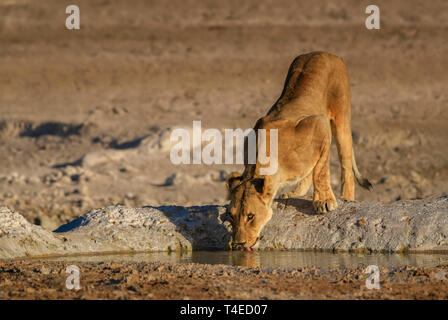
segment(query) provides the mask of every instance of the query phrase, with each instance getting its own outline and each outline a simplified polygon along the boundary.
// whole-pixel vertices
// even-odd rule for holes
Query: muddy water
[[[355,268],[361,266],[376,265],[382,267],[394,267],[406,265],[433,267],[440,265],[448,265],[448,254],[362,254],[342,253],[316,252],[282,251],[239,252],[221,251],[196,251],[198,252],[178,253],[167,253],[163,252],[157,253],[121,254],[101,255],[92,255],[48,258],[44,260],[71,261],[94,262],[107,262],[111,261],[122,262],[157,262],[180,263],[221,264],[239,266],[269,268],[290,268],[307,267],[330,268]]]

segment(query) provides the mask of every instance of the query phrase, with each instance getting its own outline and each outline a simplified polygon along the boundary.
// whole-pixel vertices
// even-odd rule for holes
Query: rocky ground
[[[355,268],[344,263],[339,268],[314,266],[279,268],[273,261],[281,257],[273,255],[268,259],[275,267],[263,268],[258,252],[240,252],[226,256],[229,262],[248,267],[236,267],[228,265],[193,264],[172,264],[146,261],[145,257],[137,255],[126,262],[119,262],[128,257],[118,255],[110,257],[97,255],[105,252],[166,251],[181,256],[184,251],[209,248],[224,249],[230,239],[230,227],[224,207],[163,207],[131,208],[120,206],[94,210],[52,232],[27,222],[21,215],[4,208],[0,210],[0,259],[0,299],[254,299],[448,299],[448,268],[445,262],[429,267],[403,266],[397,267],[380,265],[380,289],[367,289],[365,258],[363,267]],[[338,211],[323,215],[306,213],[313,208],[310,201],[298,205],[283,203],[276,204],[274,217],[263,231],[259,245],[260,249],[278,250],[291,249],[326,249],[335,252],[348,250],[366,254],[376,251],[394,251],[402,254],[408,251],[445,251],[438,258],[446,261],[447,239],[447,196],[431,200],[400,201],[388,206],[372,203],[342,202]],[[66,267],[73,264],[80,268],[82,280],[81,290],[75,291],[65,289]],[[27,256],[40,256],[77,254],[90,252],[94,257],[54,257],[43,259],[22,259]]]
[[[213,265],[187,264],[177,265],[157,263],[131,263],[109,262],[104,263],[29,261],[16,261],[0,262],[0,299],[263,299],[448,299],[448,266],[434,268],[412,267],[380,268],[380,289],[367,289],[365,268],[323,269],[308,267],[292,269],[267,269]],[[70,290],[66,288],[66,280],[68,276],[65,269],[70,265],[77,265],[80,270],[80,290]]]

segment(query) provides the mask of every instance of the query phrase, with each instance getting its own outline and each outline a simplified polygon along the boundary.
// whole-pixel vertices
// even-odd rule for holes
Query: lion
[[[281,95],[265,116],[258,120],[254,128],[256,133],[260,129],[265,129],[269,138],[270,129],[278,129],[278,160],[276,173],[269,175],[261,175],[260,170],[263,166],[258,158],[258,148],[256,161],[253,165],[246,162],[243,174],[234,172],[229,175],[226,182],[230,201],[229,208],[229,217],[233,227],[232,248],[251,251],[258,240],[260,232],[273,215],[271,205],[278,190],[285,184],[294,183],[298,184],[293,193],[285,197],[300,197],[305,195],[313,182],[313,206],[316,212],[322,214],[336,209],[338,205],[330,183],[330,147],[332,135],[335,139],[341,168],[341,193],[343,199],[354,200],[355,196],[354,178],[360,185],[370,191],[372,184],[360,174],[356,164],[353,147],[350,120],[350,91],[348,71],[342,58],[323,52],[313,52],[296,57],[290,66]]]

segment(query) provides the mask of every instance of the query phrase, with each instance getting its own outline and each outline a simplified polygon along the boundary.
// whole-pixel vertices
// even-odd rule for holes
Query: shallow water
[[[45,258],[45,260],[62,261],[105,262],[113,261],[120,262],[156,262],[179,263],[220,264],[237,266],[270,268],[291,268],[306,267],[329,268],[354,268],[362,266],[367,266],[372,264],[381,267],[394,267],[406,265],[433,267],[440,265],[448,265],[448,254],[365,254],[343,253],[317,252],[289,251],[262,251],[256,252],[214,251],[195,251],[197,252],[180,253],[176,252],[170,253],[163,252],[151,253],[94,255]]]

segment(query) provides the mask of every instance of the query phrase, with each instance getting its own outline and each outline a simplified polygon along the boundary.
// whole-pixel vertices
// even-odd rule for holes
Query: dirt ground
[[[243,167],[226,165],[173,165],[169,160],[169,150],[155,146],[148,152],[142,152],[141,143],[163,144],[168,139],[165,131],[175,127],[191,128],[193,120],[202,120],[202,128],[251,128],[259,117],[265,114],[280,94],[289,64],[299,54],[319,50],[331,52],[344,58],[350,72],[352,92],[352,126],[358,163],[362,173],[376,183],[374,192],[357,189],[357,199],[389,202],[398,199],[423,198],[448,193],[447,141],[448,137],[447,51],[448,5],[444,0],[427,2],[402,0],[381,3],[381,30],[367,30],[364,25],[366,1],[200,1],[106,1],[77,1],[81,12],[81,30],[65,29],[65,8],[71,1],[50,0],[42,2],[27,0],[7,0],[0,5],[0,203],[19,211],[30,220],[50,230],[93,208],[119,203],[135,206],[148,205],[192,205],[226,203],[224,181],[228,172]],[[339,164],[333,147],[332,161],[332,184],[339,194]],[[106,150],[111,152],[101,161],[79,161],[82,157]]]
[[[0,263],[0,299],[220,299],[368,299],[448,299],[448,276],[445,280],[441,275],[448,274],[448,266],[441,266],[436,268],[412,267],[408,266],[395,268],[380,268],[380,289],[367,289],[366,284],[367,275],[364,268],[332,269],[321,269],[310,267],[291,269],[267,269],[227,266],[221,265],[183,264],[178,265],[155,263],[121,263],[113,262],[99,263],[79,262],[12,261]],[[77,265],[80,271],[80,290],[70,290],[66,288],[66,279],[71,275],[66,273],[66,268],[70,265]]]
[[[0,3],[0,203],[18,211],[30,221],[52,230],[91,209],[119,203],[132,206],[224,204],[226,200],[224,181],[227,174],[241,166],[219,165],[173,165],[169,160],[169,130],[178,127],[191,128],[193,120],[201,120],[203,128],[251,128],[259,117],[265,114],[280,94],[289,64],[297,55],[312,51],[327,51],[344,58],[350,72],[352,101],[352,128],[359,169],[375,184],[373,192],[357,189],[357,200],[387,202],[436,196],[448,193],[448,111],[448,58],[448,2],[441,0],[430,1],[402,0],[378,2],[381,12],[381,30],[367,30],[364,25],[367,1],[231,0],[227,1],[163,0],[77,0],[81,15],[81,30],[67,30],[65,8],[74,1],[56,0],[5,0]],[[43,263],[17,261],[0,263],[0,298],[198,298],[285,299],[294,298],[399,298],[448,299],[448,284],[432,277],[432,269],[406,267],[393,273],[398,282],[385,279],[379,291],[366,290],[364,269],[334,270],[313,280],[317,270],[309,269],[278,274],[263,273],[256,270],[204,265],[82,264],[83,288],[78,293],[64,289],[65,275],[63,262]],[[339,195],[339,163],[333,146],[331,164],[333,186]]]

